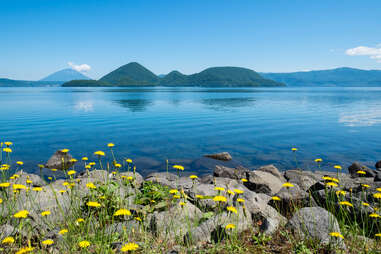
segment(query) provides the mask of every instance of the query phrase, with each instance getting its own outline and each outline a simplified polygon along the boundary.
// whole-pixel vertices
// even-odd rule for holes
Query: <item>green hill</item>
[[[122,66],[106,75],[102,77],[99,81],[105,82],[115,86],[146,86],[155,85],[159,82],[159,78],[153,73],[138,63],[134,62],[130,63]]]
[[[20,80],[16,80],[4,78],[0,78],[0,87],[32,87],[51,86],[59,86],[64,82],[58,81],[32,81]]]
[[[381,70],[365,70],[343,67],[344,68],[339,68],[327,70],[309,71],[303,72],[281,73],[261,73],[261,75],[267,78],[282,82],[289,86],[350,86],[354,87],[359,86],[381,86]]]
[[[93,80],[90,81],[80,80],[71,81],[64,84],[65,87],[72,86],[193,86],[216,87],[238,87],[277,86],[284,86],[284,84],[268,79],[265,79],[260,75],[254,71],[249,69],[237,67],[213,67],[191,75],[187,75],[183,74],[178,71],[173,71],[161,78],[156,75],[141,65],[135,62],[120,67],[106,75],[97,81]]]

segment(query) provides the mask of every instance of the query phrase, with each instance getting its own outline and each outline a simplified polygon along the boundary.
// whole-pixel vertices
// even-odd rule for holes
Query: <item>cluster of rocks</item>
[[[372,213],[376,212],[371,208],[374,201],[372,195],[381,185],[380,175],[381,169],[381,162],[377,162],[375,171],[356,162],[348,168],[349,174],[323,171],[310,172],[297,169],[281,172],[273,165],[268,165],[252,170],[239,166],[234,168],[216,165],[213,174],[194,179],[165,172],[161,173],[151,173],[144,178],[138,173],[134,174],[136,187],[140,188],[145,181],[153,182],[174,189],[183,190],[188,199],[182,206],[178,203],[164,211],[157,211],[148,214],[143,222],[144,226],[154,234],[171,239],[179,239],[189,243],[210,242],[219,240],[221,236],[229,234],[224,227],[230,223],[235,224],[235,231],[242,232],[249,229],[257,230],[265,234],[273,234],[281,227],[285,227],[298,234],[303,238],[312,238],[325,244],[332,243],[336,244],[340,247],[346,248],[341,238],[336,239],[330,236],[331,231],[341,233],[336,217],[325,209],[327,188],[323,176],[333,177],[340,179],[340,190],[348,191],[343,195],[354,203],[352,213]],[[20,193],[15,205],[15,210],[29,210],[34,234],[45,235],[55,239],[59,239],[58,228],[49,228],[49,225],[57,225],[65,221],[66,216],[70,213],[71,202],[70,195],[57,195],[63,184],[64,180],[60,180],[47,184],[38,175],[16,172],[21,176],[11,182],[25,184],[26,179],[31,179],[34,187],[44,186],[44,191],[38,192]],[[132,176],[132,172],[123,172],[117,177],[102,170],[94,170],[77,175],[75,189],[79,203],[90,191],[85,185],[90,182],[98,184],[110,181],[121,181],[120,176]],[[219,194],[216,186],[231,190],[238,189],[244,191],[239,197],[245,199],[244,206],[237,201],[237,195],[232,195],[222,208],[212,198]],[[106,233],[121,233],[127,229],[140,230],[139,223],[134,220],[124,222],[120,222],[107,226]],[[133,202],[137,191],[126,185],[120,184],[119,194],[121,198],[128,199],[131,205],[130,210],[137,213],[141,207]],[[22,234],[31,234],[24,232],[18,232],[16,221],[11,219],[8,224],[0,226],[0,238],[17,233]],[[368,208],[362,206],[363,184],[369,185],[366,200],[371,204]],[[209,158],[225,160],[231,159],[230,155],[225,153],[218,155],[208,155]],[[237,208],[237,215],[230,213],[225,209],[229,204]],[[0,217],[10,217],[8,209],[0,209]],[[40,213],[49,209],[52,213],[42,221]],[[291,188],[282,187],[287,181],[295,186]],[[365,176],[359,177],[358,170],[366,172]],[[198,199],[198,194],[208,198]],[[329,190],[334,191],[339,188],[333,187]],[[281,200],[273,200],[274,195]],[[60,166],[55,163],[54,167]]]

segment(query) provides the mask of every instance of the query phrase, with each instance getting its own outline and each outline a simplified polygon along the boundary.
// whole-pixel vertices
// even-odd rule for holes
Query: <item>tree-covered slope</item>
[[[264,77],[272,79],[277,81],[282,82],[289,86],[381,86],[381,70],[364,70],[344,67],[340,68],[328,70],[308,71],[304,72],[282,73],[261,73]]]
[[[159,78],[153,73],[138,63],[134,62],[122,66],[106,75],[102,77],[99,81],[105,82],[115,86],[125,86],[148,85],[154,85],[159,82]]]

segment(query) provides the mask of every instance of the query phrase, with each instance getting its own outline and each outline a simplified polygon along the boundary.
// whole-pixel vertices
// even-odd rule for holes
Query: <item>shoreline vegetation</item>
[[[298,168],[298,148],[292,148],[289,155],[295,158],[296,169],[281,172],[273,165],[262,166],[254,170],[241,167],[231,168],[219,165],[218,161],[228,161],[232,159],[228,153],[204,155],[217,163],[213,173],[205,176],[189,175],[182,165],[173,165],[166,161],[166,167],[160,172],[150,174],[143,178],[131,158],[119,157],[117,147],[112,143],[86,157],[74,159],[67,148],[58,151],[43,165],[38,165],[41,174],[28,174],[23,167],[23,161],[12,161],[13,142],[1,143],[0,160],[2,179],[0,183],[0,252],[5,253],[174,253],[381,253],[381,161],[377,162],[374,170],[354,162],[345,174],[341,165],[334,165],[334,172],[320,171],[324,161],[317,157],[314,162],[316,166],[311,172]],[[57,179],[56,173],[64,174],[64,179]],[[43,173],[46,168],[53,173],[48,176]]]

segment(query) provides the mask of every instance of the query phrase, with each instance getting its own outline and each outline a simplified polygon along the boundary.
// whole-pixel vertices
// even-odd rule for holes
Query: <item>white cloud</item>
[[[350,56],[368,56],[372,59],[374,59],[378,62],[381,63],[381,45],[377,45],[377,47],[371,47],[361,46],[353,48],[346,50],[346,52],[345,53]]]
[[[86,72],[90,70],[91,70],[91,66],[90,66],[87,64],[83,64],[77,65],[72,62],[68,62],[68,65],[73,69],[80,72]]]

